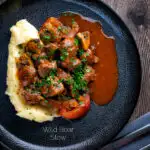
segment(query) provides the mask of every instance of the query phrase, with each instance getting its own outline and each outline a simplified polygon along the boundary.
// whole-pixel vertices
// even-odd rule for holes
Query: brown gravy
[[[115,46],[115,40],[105,35],[102,30],[102,25],[101,27],[100,23],[89,20],[76,14],[74,14],[69,16],[63,15],[59,18],[61,22],[65,25],[67,25],[71,26],[72,20],[73,19],[79,24],[81,33],[82,32],[85,31],[90,31],[91,35],[91,45],[95,45],[96,49],[96,56],[98,56],[100,60],[100,62],[99,63],[94,65],[94,67],[96,71],[96,79],[90,86],[92,93],[91,92],[91,97],[95,103],[99,105],[103,105],[109,103],[112,99],[115,93],[118,86],[118,77],[117,58]]]

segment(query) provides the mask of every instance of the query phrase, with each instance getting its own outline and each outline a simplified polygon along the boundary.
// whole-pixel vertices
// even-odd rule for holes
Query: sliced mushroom
[[[27,103],[30,104],[37,104],[41,102],[42,101],[44,101],[44,98],[38,93],[32,93],[28,91],[24,90],[21,90],[21,94],[24,98]]]
[[[90,32],[88,31],[84,31],[86,32],[79,32],[77,35],[77,36],[81,41],[82,46],[84,50],[87,50],[89,48],[90,44]]]

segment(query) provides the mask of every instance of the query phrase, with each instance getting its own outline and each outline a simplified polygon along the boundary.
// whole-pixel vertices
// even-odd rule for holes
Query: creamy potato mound
[[[9,54],[7,68],[8,66],[7,75],[7,88],[6,93],[10,98],[11,103],[14,105],[16,112],[17,110],[17,115],[21,117],[29,120],[33,120],[37,122],[52,121],[55,116],[56,118],[56,111],[54,110],[45,108],[41,106],[35,105],[33,106],[26,103],[21,95],[19,95],[19,81],[16,75],[17,70],[16,65],[16,61],[14,60],[18,57],[20,57],[20,50],[17,45],[22,44],[20,43],[25,43],[32,39],[39,39],[39,37],[37,29],[26,20],[25,19],[18,21],[15,25],[10,28],[11,33],[11,37],[10,42],[8,47],[9,51]]]

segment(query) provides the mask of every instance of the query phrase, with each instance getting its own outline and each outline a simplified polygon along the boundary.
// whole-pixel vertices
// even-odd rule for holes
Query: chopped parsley
[[[47,77],[43,79],[39,82],[37,82],[36,81],[35,86],[38,88],[42,87],[46,85],[51,85],[51,81],[50,77]]]
[[[65,12],[61,15],[66,16],[67,16],[67,12]]]
[[[84,104],[84,102],[80,101],[79,103],[80,105]]]
[[[73,79],[70,84],[72,85],[72,93],[75,94],[75,97],[78,98],[80,94],[79,93],[80,91],[84,91],[87,90],[88,86],[87,87],[87,82],[83,79],[85,72],[85,66],[82,64],[80,65],[76,68],[74,69],[73,73],[72,77],[73,75]]]
[[[71,12],[65,12],[61,14],[64,16],[73,16],[73,13]]]
[[[48,52],[48,56],[53,56],[54,55],[56,50],[51,50]]]
[[[48,103],[48,100],[44,100],[45,103]]]
[[[37,58],[36,57],[32,57],[33,60],[37,60]]]
[[[42,59],[48,59],[48,56],[40,56],[39,58],[38,56],[38,61],[40,61]]]
[[[60,25],[58,28],[58,31],[61,31],[62,29],[62,27]]]
[[[79,49],[78,52],[79,57],[83,55],[84,54],[84,50],[83,49]]]
[[[64,80],[65,79],[62,79],[58,80],[58,82],[59,84],[63,82]]]
[[[79,44],[79,39],[77,38],[75,38],[74,41],[75,46],[78,46]]]
[[[39,43],[38,42],[37,46],[40,50],[42,47],[43,46]]]
[[[86,71],[85,69],[86,73],[92,72],[91,71],[91,69],[87,68],[86,67]]]
[[[63,61],[67,58],[68,54],[67,49],[62,49],[61,52],[60,60]]]
[[[89,56],[90,55],[87,51],[86,54],[86,56]]]
[[[75,58],[72,58],[70,59],[72,63],[76,62]]]
[[[88,59],[84,58],[81,60],[83,63],[87,62],[87,60]]]
[[[51,40],[51,35],[43,34],[45,35],[40,35],[41,40],[45,43],[49,43]]]
[[[52,77],[54,80],[54,78],[57,74],[57,70],[55,69],[51,69],[50,71],[50,75],[49,73],[50,77]]]

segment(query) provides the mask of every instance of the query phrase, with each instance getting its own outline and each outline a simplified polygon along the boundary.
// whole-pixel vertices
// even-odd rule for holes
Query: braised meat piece
[[[46,97],[52,97],[60,94],[63,93],[64,89],[65,89],[63,84],[60,82],[59,81],[59,80],[56,76],[53,80],[51,77],[50,81],[51,79],[51,84],[50,85],[46,85],[41,88],[41,90],[42,94]]]
[[[20,69],[26,65],[29,66],[33,66],[32,60],[30,58],[26,53],[22,53],[24,54],[22,55],[17,59],[16,60],[17,68]]]
[[[21,68],[18,72],[18,77],[20,81],[20,82],[23,87],[28,85],[32,83],[33,81],[34,83],[34,79],[36,75],[36,71],[34,67],[32,66],[25,66]]]
[[[43,46],[40,41],[39,39],[34,39],[32,40],[31,40],[26,44],[25,49],[26,52],[39,54],[40,53],[41,53]]]
[[[86,66],[85,71],[85,73],[83,79],[89,83],[90,81],[94,81],[95,79],[95,70],[90,66]]]
[[[68,34],[67,36],[73,38],[71,37],[75,37],[75,36],[79,31],[79,27],[78,23],[74,20],[72,22],[72,28]]]
[[[51,17],[47,19],[45,23],[44,23],[40,29],[39,33],[40,35],[40,37],[44,44],[49,44],[51,42],[59,42],[61,40],[62,36],[61,31],[60,33],[59,27],[63,26],[62,25],[62,24],[57,18]]]
[[[76,58],[77,57],[69,58],[68,56],[68,58],[61,62],[62,67],[68,69],[70,71],[71,71],[81,64],[81,63],[80,59]]]
[[[57,70],[57,75],[60,80],[64,80],[65,81],[70,78],[71,78],[71,75],[68,73],[67,73],[61,69],[59,67]]]
[[[73,57],[76,56],[78,48],[78,45],[76,45],[75,40],[75,38],[65,38],[60,44],[60,52],[62,48],[62,50],[66,49],[67,52],[69,57]]]
[[[28,104],[37,104],[41,102],[42,101],[44,101],[44,98],[38,93],[33,93],[29,91],[25,90],[21,90],[21,93],[25,100]]]
[[[52,61],[50,62],[47,60],[43,60],[38,67],[38,72],[41,78],[42,77],[43,78],[47,76],[50,72],[50,70],[58,68],[57,67],[56,61]]]

